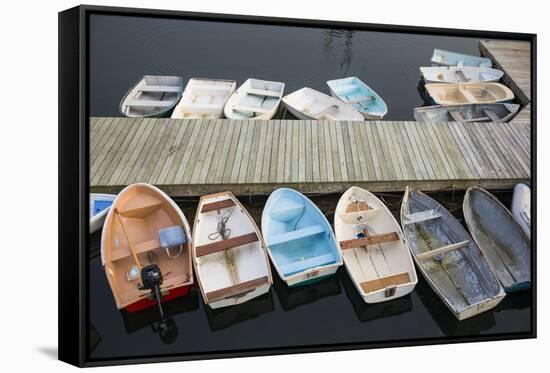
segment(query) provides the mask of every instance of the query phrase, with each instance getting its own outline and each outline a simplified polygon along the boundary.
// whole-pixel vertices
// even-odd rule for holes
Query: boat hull
[[[483,83],[498,82],[503,77],[504,73],[500,70],[482,67],[464,67],[448,66],[444,67],[439,66],[435,67],[420,67],[421,76],[425,83],[459,83],[463,82],[478,83]]]
[[[401,224],[403,228],[405,237],[418,268],[430,286],[455,317],[460,321],[469,318],[493,308],[507,295],[493,272],[487,258],[458,220],[436,201],[416,190],[410,190],[407,186],[401,209]]]
[[[529,186],[523,183],[515,185],[514,189],[511,210],[516,220],[523,230],[529,239],[531,238],[531,190]]]
[[[477,104],[455,105],[440,105],[420,107],[414,109],[414,117],[419,122],[445,122],[454,121],[463,123],[474,122],[484,122],[488,121],[497,123],[510,121],[518,112],[520,105],[514,104],[507,104],[500,103],[496,104]]]
[[[487,258],[493,270],[506,292],[514,292],[530,288],[531,272],[531,256],[530,241],[510,211],[490,193],[480,187],[471,187],[466,192],[463,203],[464,218],[474,240]]]

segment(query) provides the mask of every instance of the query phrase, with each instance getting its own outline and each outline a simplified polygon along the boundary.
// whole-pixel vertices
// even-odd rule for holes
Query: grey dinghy
[[[508,293],[530,288],[530,268],[531,264],[530,259],[531,252],[530,247],[530,241],[509,210],[503,205],[490,193],[480,187],[472,187],[467,190],[463,203],[464,216],[469,229],[474,239],[488,259],[503,286]]]
[[[421,192],[416,190],[411,190],[407,187],[401,208],[401,222],[405,238],[416,264],[426,280],[458,320],[466,319],[493,308],[504,298],[505,293],[484,255],[465,229],[444,207],[434,200]]]

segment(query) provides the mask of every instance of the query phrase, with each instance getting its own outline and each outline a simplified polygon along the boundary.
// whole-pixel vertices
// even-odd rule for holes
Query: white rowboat
[[[223,117],[223,111],[225,104],[230,96],[235,91],[236,83],[234,80],[191,78],[186,86],[181,99],[173,111],[171,118],[180,119],[215,119]]]
[[[283,102],[288,110],[299,119],[308,120],[333,120],[340,121],[345,120],[360,121],[364,120],[363,115],[350,105],[330,96],[318,91],[305,87],[288,95],[283,98]]]
[[[233,93],[225,104],[224,110],[225,118],[241,120],[269,120],[275,115],[279,107],[284,90],[285,84],[281,82],[268,81],[250,78]]]
[[[338,203],[334,217],[335,234],[343,253],[344,264],[356,288],[366,303],[377,303],[401,297],[411,292],[417,283],[416,273],[410,252],[403,238],[402,230],[390,211],[378,198],[366,190],[356,187],[352,187],[343,194]]]
[[[272,278],[264,241],[260,231],[249,214],[235,197],[229,191],[201,197],[197,210],[193,231],[193,261],[204,302],[214,309],[239,304],[266,293],[272,284]]]

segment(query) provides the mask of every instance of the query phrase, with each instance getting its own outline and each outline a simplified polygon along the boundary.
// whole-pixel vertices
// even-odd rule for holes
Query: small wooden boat
[[[459,83],[463,82],[478,83],[498,82],[503,76],[504,72],[500,70],[486,67],[469,67],[447,66],[438,66],[434,67],[420,67],[421,76],[426,83]]]
[[[306,197],[297,191],[287,188],[281,188],[274,191],[270,196],[267,201],[262,214],[262,231],[266,240],[269,255],[281,279],[290,286],[307,284],[333,274],[342,263],[341,253],[329,223],[321,211]]]
[[[299,119],[306,120],[332,120],[341,121],[345,120],[358,121],[363,121],[364,119],[362,114],[350,105],[318,91],[305,87],[288,95],[283,98],[283,102],[288,110]]]
[[[174,107],[181,98],[183,89],[183,78],[175,76],[158,76],[146,75],[141,78],[128,92],[121,101],[120,106],[120,110],[121,114],[127,117],[169,117]]]
[[[435,84],[426,84],[425,87],[429,95],[433,100],[435,104],[440,105],[474,104],[508,102],[514,99],[514,93],[507,87],[498,83],[459,83],[455,84],[445,83],[439,83]]]
[[[233,80],[215,79],[191,78],[188,83],[179,102],[173,112],[171,118],[180,119],[214,119],[223,117],[223,109],[228,99],[235,90],[237,83]]]
[[[514,189],[511,207],[511,211],[519,225],[520,225],[525,233],[530,240],[531,236],[531,190],[530,186],[526,183],[520,183],[515,186]]]
[[[158,302],[161,294],[164,302],[186,294],[193,281],[191,254],[191,237],[188,222],[179,207],[161,190],[149,184],[139,183],[127,186],[119,193],[107,215],[101,237],[101,258],[117,307],[132,312],[153,306]],[[154,294],[153,289],[147,287],[149,282],[143,277],[153,274],[153,279],[160,280],[158,293]],[[156,275],[148,270],[156,270]],[[157,299],[147,299],[152,295]]]
[[[116,195],[110,194],[105,194],[91,193],[89,201],[90,205],[89,215],[90,219],[89,223],[90,227],[89,232],[94,233],[102,227],[108,212],[112,204],[116,197]]]
[[[489,261],[498,278],[507,292],[517,291],[530,288],[531,284],[531,256],[530,241],[514,218],[510,211],[491,194],[482,188],[476,187],[471,187],[466,192],[463,203],[464,217],[472,236]]]
[[[272,280],[268,258],[265,249],[265,244],[258,228],[249,214],[235,197],[229,191],[201,197],[198,206],[193,229],[193,261],[204,302],[214,309],[239,304],[266,293],[272,284]]]
[[[361,113],[366,120],[375,120],[382,119],[387,113],[387,106],[383,99],[371,88],[358,78],[356,77],[349,77],[347,78],[339,79],[327,81],[331,95],[339,99],[345,103],[352,105],[353,108]]]
[[[343,253],[344,264],[356,288],[366,303],[377,303],[401,297],[411,292],[417,283],[416,273],[410,252],[403,238],[402,230],[390,211],[378,198],[366,190],[356,187],[351,187],[341,197],[336,208],[334,219],[335,234]]]
[[[505,103],[496,103],[494,104],[475,104],[457,105],[443,106],[439,105],[433,106],[419,107],[414,109],[414,116],[417,121],[422,122],[443,122],[454,121],[462,123],[479,122],[484,122],[488,121],[497,123],[508,122],[516,115],[521,105]]]
[[[401,206],[401,223],[406,241],[412,253],[414,259],[420,271],[433,289],[458,320],[463,320],[493,308],[504,298],[505,293],[491,269],[490,265],[483,253],[457,219],[436,201],[417,190],[412,190],[407,187]]]
[[[454,52],[438,49],[434,49],[433,54],[431,60],[432,64],[439,66],[457,66],[462,67],[467,66],[476,67],[492,67],[492,61],[488,58],[481,57],[470,55]]]
[[[279,107],[284,90],[285,84],[281,82],[269,81],[254,79],[250,78],[233,93],[225,104],[224,111],[226,117],[230,119],[246,120],[250,119],[259,120],[269,120],[275,115]]]

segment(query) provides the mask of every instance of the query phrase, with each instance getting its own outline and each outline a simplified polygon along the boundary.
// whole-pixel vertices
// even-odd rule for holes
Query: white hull
[[[366,190],[356,187],[351,187],[341,197],[336,208],[334,222],[335,234],[342,247],[343,256],[345,267],[357,290],[366,303],[375,303],[392,300],[410,293],[418,282],[410,251],[405,243],[400,226],[386,206],[375,196]],[[357,233],[363,229],[367,229],[369,237],[391,233],[395,233],[395,237],[391,241],[365,246],[346,248],[344,242],[357,239]]]
[[[340,121],[344,120],[355,121],[364,121],[363,115],[352,107],[336,98],[310,88],[305,87],[288,95],[283,98],[283,102],[289,111],[294,115],[300,119],[307,120],[333,120]]]
[[[97,214],[92,215],[93,205],[95,199],[103,199],[115,201],[116,195],[108,194],[103,194],[91,193],[90,196],[90,217],[89,226],[90,224],[89,233],[93,233],[97,231],[102,228],[106,217],[111,207],[109,207]]]
[[[514,187],[513,199],[512,200],[511,211],[514,217],[530,240],[531,238],[531,191],[530,187],[525,184],[519,184]]]
[[[223,117],[223,109],[228,99],[235,90],[236,86],[236,82],[232,80],[214,79],[193,78],[188,81],[181,99],[174,109],[171,118],[176,119],[215,119]]]
[[[193,262],[198,281],[204,301],[213,309],[240,304],[266,293],[272,284],[272,279],[264,241],[258,228],[246,210],[230,192],[224,192],[201,197],[198,208],[193,229]],[[230,235],[223,239],[218,230],[220,220],[227,218],[225,226]],[[241,237],[253,235],[257,238],[238,244],[232,244]],[[226,244],[225,248],[212,249],[212,245]],[[218,207],[225,202],[230,202],[226,206]],[[260,278],[265,281],[257,282]]]
[[[498,82],[503,77],[504,73],[500,70],[483,67],[465,67],[449,66],[443,67],[439,66],[437,67],[420,67],[420,71],[423,79],[426,83],[461,83],[465,82],[474,83],[481,83]]]
[[[250,78],[231,95],[224,107],[224,113],[227,119],[244,120],[269,120],[276,114],[279,107],[284,90],[285,85],[281,82],[267,81]]]

